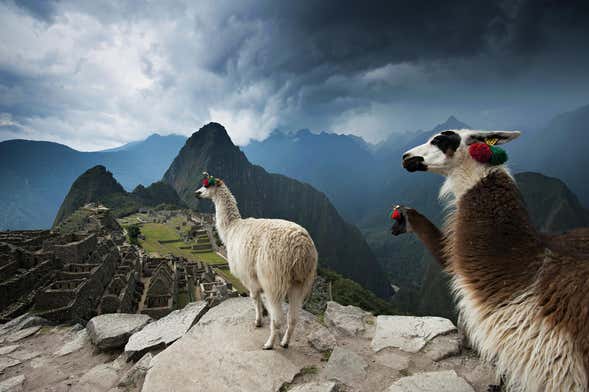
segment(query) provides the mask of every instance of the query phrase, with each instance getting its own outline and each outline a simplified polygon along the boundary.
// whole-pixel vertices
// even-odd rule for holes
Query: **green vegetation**
[[[327,281],[331,283],[331,291],[333,300],[343,305],[354,305],[371,312],[376,315],[383,314],[397,314],[400,312],[391,303],[377,296],[369,290],[352,280],[345,278],[336,272],[325,268],[319,267],[318,271],[319,275],[324,277]]]
[[[141,230],[138,225],[131,225],[127,227],[126,228],[130,244],[131,243],[139,246],[138,237],[141,233]]]
[[[171,254],[177,256],[182,256],[189,260],[201,261],[213,266],[218,266],[227,264],[226,260],[215,252],[211,251],[207,251],[196,253],[192,249],[192,244],[185,243],[180,236],[179,231],[183,234],[190,230],[189,225],[182,226],[182,223],[186,218],[180,215],[172,218],[165,224],[159,223],[142,223],[148,220],[148,215],[138,213],[118,219],[119,223],[128,229],[135,226],[140,227],[140,232],[145,239],[138,239],[138,244],[148,252],[163,255]],[[243,293],[247,293],[247,291],[238,279],[230,273],[229,269],[216,267],[215,271],[222,276],[233,285],[238,292]],[[181,292],[178,300],[180,305],[185,301],[189,302],[189,298],[184,298]],[[180,230],[175,229],[180,226]]]

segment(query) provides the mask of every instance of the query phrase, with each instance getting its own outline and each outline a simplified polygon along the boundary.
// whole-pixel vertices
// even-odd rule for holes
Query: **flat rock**
[[[187,304],[183,309],[174,311],[168,315],[146,326],[140,331],[132,335],[129,339],[125,347],[125,352],[129,354],[145,352],[147,350],[158,347],[165,347],[183,336],[207,311],[207,303],[202,301]]]
[[[362,382],[366,377],[366,370],[368,366],[367,362],[360,356],[354,352],[341,347],[336,347],[333,351],[330,357],[324,372],[325,378],[342,382],[349,385]]]
[[[81,330],[77,331],[72,339],[68,341],[53,354],[58,357],[67,355],[79,350],[86,345],[90,343],[90,337],[86,329]]]
[[[40,352],[36,351],[19,350],[7,355],[11,358],[19,360],[24,362],[39,356],[42,354]]]
[[[471,385],[467,383],[464,379],[458,376],[455,371],[451,370],[447,371],[444,371],[421,373],[399,379],[390,386],[387,392],[475,392]]]
[[[375,355],[374,358],[376,362],[384,366],[386,366],[394,370],[399,371],[405,370],[409,368],[410,362],[410,358],[406,355],[399,353],[393,352],[386,350],[382,350]]]
[[[7,336],[6,341],[9,342],[13,343],[19,341],[32,335],[38,332],[42,327],[41,325],[37,326],[30,327],[16,331]]]
[[[462,348],[462,340],[457,332],[451,334],[438,336],[429,342],[422,351],[429,358],[436,362],[452,356],[459,355]]]
[[[13,358],[5,357],[0,357],[0,373],[1,373],[6,369],[17,365],[21,363],[21,361]]]
[[[268,328],[255,328],[253,304],[251,298],[230,298],[208,311],[188,333],[153,358],[141,392],[173,391],[177,392],[212,391],[218,392],[231,391],[277,391],[285,382],[291,382],[302,367],[295,365],[294,359],[297,354],[294,348],[298,343],[293,341],[289,350],[284,350],[277,346],[275,350],[262,350],[262,346],[268,335]]]
[[[14,351],[20,347],[19,345],[9,345],[11,346],[0,347],[0,355],[5,355],[10,353]]]
[[[119,348],[124,346],[131,335],[145,327],[152,320],[148,315],[138,314],[126,314],[114,313],[100,315],[93,318],[89,321],[86,327],[92,343],[101,349],[114,348]]]
[[[6,323],[0,327],[0,335],[2,335],[13,332],[32,327],[48,325],[50,322],[42,317],[31,315],[26,313],[13,319]]]
[[[336,302],[328,301],[324,317],[328,326],[333,328],[339,333],[350,336],[357,336],[363,334],[366,329],[365,320],[373,315],[365,311],[358,307],[350,305],[346,306],[343,306]]]
[[[26,379],[27,378],[23,375],[20,375],[13,377],[0,382],[0,392],[18,392],[23,390],[23,385]]]
[[[331,350],[336,346],[336,340],[332,333],[326,328],[320,328],[308,335],[308,341],[314,348],[320,352],[323,352]]]
[[[151,362],[154,356],[150,353],[147,353],[128,370],[119,381],[117,386],[123,388],[131,388],[139,385],[140,381],[144,378],[147,372],[151,366]]]
[[[119,374],[116,367],[113,366],[111,362],[110,363],[102,364],[96,366],[91,369],[81,377],[73,390],[84,392],[106,391],[115,385],[119,378]]]
[[[325,382],[312,382],[299,385],[288,390],[290,392],[336,392],[338,388],[338,383],[331,381]]]
[[[457,331],[456,327],[450,320],[439,317],[386,316],[378,316],[376,323],[376,331],[371,343],[372,349],[377,352],[387,347],[399,348],[404,351],[412,353],[419,352],[426,344],[437,336]]]

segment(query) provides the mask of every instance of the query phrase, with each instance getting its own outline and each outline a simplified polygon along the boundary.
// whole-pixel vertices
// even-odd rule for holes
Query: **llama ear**
[[[223,185],[223,181],[222,180],[217,178],[216,181],[216,186],[220,186]]]
[[[493,145],[497,145],[504,144],[511,141],[515,139],[521,135],[521,131],[471,131],[473,132],[468,134],[465,140],[465,144],[468,145],[478,142],[484,142]]]

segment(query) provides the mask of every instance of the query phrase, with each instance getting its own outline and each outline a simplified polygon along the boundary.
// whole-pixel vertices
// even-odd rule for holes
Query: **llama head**
[[[498,152],[503,151],[492,146],[506,143],[520,136],[520,131],[481,131],[462,129],[464,130],[452,130],[444,131],[433,136],[425,143],[415,147],[403,154],[403,167],[410,172],[421,171],[428,171],[448,176],[456,168],[464,164],[466,160],[476,160],[483,165],[503,163],[499,160],[492,161],[491,156],[493,147]],[[487,146],[490,151],[485,151],[481,154],[476,150],[479,145]],[[505,155],[503,161],[507,160]]]
[[[223,185],[223,181],[221,179],[211,176],[207,172],[203,172],[203,178],[201,181],[202,186],[195,191],[195,197],[200,198],[208,199],[212,199],[218,188]]]

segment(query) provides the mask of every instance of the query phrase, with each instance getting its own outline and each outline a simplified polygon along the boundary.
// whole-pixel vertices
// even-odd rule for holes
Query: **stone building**
[[[113,311],[132,308],[136,302],[140,265],[138,253],[131,250],[130,245],[125,245],[123,231],[106,207],[95,204],[89,204],[78,210],[52,231],[46,230],[0,232],[0,322],[5,322],[27,311],[56,322],[75,321],[84,321],[101,311],[100,307],[101,299],[107,287],[118,288],[123,283],[128,287],[124,290],[118,290],[119,295],[126,291],[130,293],[119,298],[121,304],[108,308]]]

